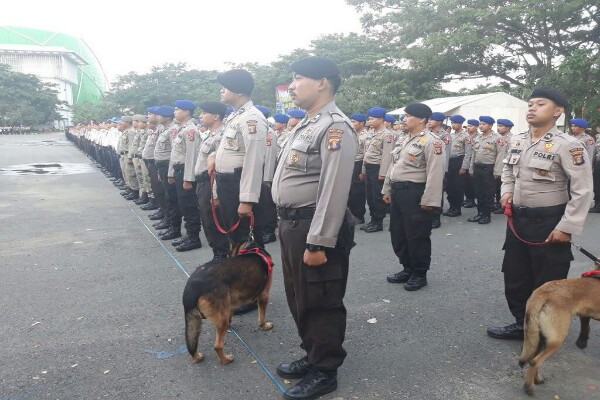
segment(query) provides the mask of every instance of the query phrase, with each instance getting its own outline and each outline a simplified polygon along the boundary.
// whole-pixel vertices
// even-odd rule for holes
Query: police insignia
[[[465,141],[467,144],[471,144],[472,143],[472,139],[470,136],[466,138]]]
[[[589,145],[593,145],[595,144],[594,139],[590,136],[588,139],[588,143]]]
[[[554,145],[553,143],[545,143],[544,147],[545,147],[546,150],[551,150]]]
[[[444,135],[442,139],[447,146],[450,142],[450,136],[448,135]]]
[[[298,162],[300,157],[299,156],[297,153],[292,153],[290,157],[290,162],[292,163],[296,163]]]
[[[585,164],[584,163],[584,149],[582,148],[574,148],[570,150],[569,151],[573,159],[573,164],[577,166]]]
[[[521,142],[520,141],[516,141],[515,143],[515,147],[520,147],[521,146]]]
[[[538,174],[542,176],[546,176],[547,175],[549,171],[548,170],[538,169]]]
[[[327,131],[327,150],[333,151],[338,150],[341,148],[341,141],[343,134],[343,130],[341,129],[332,128]]]
[[[505,139],[501,137],[502,138],[498,138],[497,142],[500,146],[504,146],[505,142]]]
[[[386,135],[386,141],[387,143],[391,143],[392,141],[393,136],[391,135]]]
[[[438,142],[435,142],[433,143],[434,147],[434,154],[439,155],[443,154],[442,153],[442,143]]]
[[[171,132],[174,139],[174,136],[175,138],[178,132],[176,128],[173,128]]]
[[[267,134],[266,138],[266,142],[267,146],[271,146],[272,144],[273,135],[272,132],[269,131]]]
[[[191,129],[187,131],[187,135],[188,141],[194,141],[195,139],[195,131],[192,129]]]
[[[251,134],[255,134],[257,131],[257,121],[255,120],[248,120],[247,123],[248,133]]]
[[[425,136],[424,136],[420,138],[418,142],[419,144],[423,144],[426,143],[426,139],[427,140]]]

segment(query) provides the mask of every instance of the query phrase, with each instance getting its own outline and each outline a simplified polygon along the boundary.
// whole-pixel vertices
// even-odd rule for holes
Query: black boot
[[[411,270],[405,269],[404,270],[387,276],[386,278],[388,282],[393,283],[406,283],[410,278],[412,274]]]
[[[159,207],[157,203],[155,202],[154,198],[150,197],[149,200],[150,201],[146,204],[141,206],[140,208],[145,211],[153,210],[157,210]]]
[[[287,389],[284,394],[284,398],[290,400],[300,400],[313,399],[333,391],[337,389],[337,372],[328,372],[311,369],[312,370],[295,385]]]
[[[596,201],[594,206],[593,207],[589,209],[589,213],[600,213],[600,201]]]
[[[376,232],[383,231],[383,227],[382,222],[372,222],[372,224],[365,229],[363,230],[367,233],[371,233]]]
[[[153,224],[153,227],[158,230],[170,228],[170,224],[169,222],[165,220],[162,220],[158,222]]]
[[[150,217],[147,217],[151,220],[162,220],[164,217],[165,216],[163,211],[162,210],[158,210],[158,211],[148,216]]]
[[[487,214],[485,214],[479,219],[478,224],[489,224],[491,221],[491,217],[489,213]]]
[[[461,216],[462,214],[460,209],[450,209],[442,215],[449,217],[454,217]]]
[[[293,379],[298,379],[302,378],[307,375],[311,371],[311,367],[307,360],[307,357],[303,357],[302,359],[297,360],[290,363],[283,363],[278,365],[276,369],[277,374],[282,378]]]
[[[185,235],[180,238],[173,240],[171,244],[175,247],[179,246],[182,243],[188,238],[188,234],[186,232],[186,235]]]
[[[177,251],[182,252],[200,248],[202,247],[198,234],[197,234],[193,236],[188,236],[186,240],[179,244],[175,249]]]
[[[482,213],[478,213],[477,215],[473,217],[468,219],[468,222],[479,222],[483,216],[483,214]]]
[[[425,275],[413,273],[408,282],[404,285],[404,289],[408,291],[415,291],[419,290],[424,287],[427,286],[427,280]]]
[[[276,237],[274,233],[270,232],[272,233],[265,233],[263,236],[263,242],[264,244],[271,243],[276,241]]]
[[[135,200],[136,200],[140,197],[138,191],[133,191],[130,195],[125,197],[125,199],[130,201]]]
[[[466,200],[462,205],[462,207],[467,208],[472,208],[476,207],[476,204],[474,200]]]
[[[364,225],[360,227],[360,231],[361,230],[365,231],[367,229],[371,226],[372,226],[374,222],[372,219],[371,221]]]
[[[142,196],[138,198],[138,199],[134,201],[135,204],[140,205],[146,204],[150,201],[146,192],[142,192]]]
[[[441,227],[441,221],[439,215],[435,217],[434,218],[432,221],[432,229],[436,229]]]
[[[487,327],[487,334],[491,337],[499,339],[512,340],[523,340],[524,336],[524,331],[522,323],[518,322],[501,327]]]
[[[170,240],[175,239],[181,237],[181,232],[180,228],[176,229],[172,228],[170,228],[161,235],[158,237],[162,240]]]

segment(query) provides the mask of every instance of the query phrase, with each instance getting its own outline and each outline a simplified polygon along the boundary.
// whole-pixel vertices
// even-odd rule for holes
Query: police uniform
[[[445,161],[444,142],[426,129],[415,136],[407,135],[400,139],[392,152],[392,162],[383,186],[382,193],[391,197],[390,232],[393,250],[405,270],[388,276],[388,281],[394,283],[406,283],[405,290],[418,290],[427,284],[426,276],[431,260],[431,237],[433,209],[440,206],[443,190],[444,168]],[[421,103],[412,103],[405,107],[405,113],[420,118],[429,118],[432,109]],[[426,211],[420,206],[428,206],[433,208]]]
[[[140,185],[142,193],[143,198],[136,201],[136,204],[144,205],[148,203],[152,195],[151,181],[148,168],[143,156],[144,149],[151,130],[147,127],[145,128],[141,128],[140,143],[138,149],[139,162],[141,173],[141,180]],[[140,115],[140,120],[143,122],[147,122],[147,115]]]
[[[271,191],[271,187],[277,160],[278,151],[277,150],[277,137],[273,128],[269,126],[266,136],[266,146],[265,159],[263,171],[263,182],[261,188],[261,198],[259,202],[260,212],[259,216],[264,219],[263,230],[263,244],[277,241],[274,233],[277,226],[277,217],[276,206],[272,199]],[[261,110],[266,119],[270,114],[270,110],[264,106]]]
[[[365,182],[361,181],[360,177],[363,167],[363,163],[365,152],[366,142],[368,134],[368,130],[364,127],[361,131],[356,133],[358,140],[358,151],[355,160],[352,181],[348,203],[348,206],[352,214],[362,222],[363,224],[366,211],[366,191]],[[365,123],[366,121],[366,114],[351,114],[350,119]]]
[[[597,134],[593,161],[593,172],[594,194],[594,207],[590,208],[590,212],[595,213],[600,213],[600,134]]]
[[[464,166],[464,161],[467,148],[470,142],[470,136],[464,128],[459,131],[453,131],[452,134],[451,146],[449,152],[448,170],[446,176],[446,189],[449,206],[449,210],[443,214],[452,217],[461,215],[461,209],[464,198],[465,186],[468,173],[459,174],[461,169],[468,170],[469,166]],[[462,124],[466,119],[460,115],[451,115],[450,122]]]
[[[436,130],[429,129],[431,133],[438,137],[444,144],[445,153],[444,164],[443,192],[447,190],[446,178],[448,170],[450,155],[452,144],[452,135],[444,129],[441,124]],[[433,210],[433,215],[432,228],[439,228],[441,225],[440,217],[444,206],[444,198],[442,194],[442,199],[439,207],[435,207]],[[435,120],[442,123],[446,118],[445,114],[440,112],[433,112],[429,120]]]
[[[162,125],[158,124],[154,129],[149,128],[147,138],[142,151],[142,158],[148,171],[148,176],[150,181],[151,195],[149,203],[141,209],[150,210],[159,208],[164,211],[167,207],[164,192],[162,186],[158,179],[158,174],[155,163],[154,154],[159,133],[165,128]],[[146,109],[149,113],[156,114],[155,111],[156,107],[150,107]]]
[[[465,188],[465,200],[462,205],[465,208],[471,208],[476,207],[476,198],[474,185],[472,175],[471,164],[471,160],[473,152],[473,139],[477,136],[478,132],[471,134],[467,129],[467,134],[470,136],[466,139],[465,146],[465,156],[463,162],[463,168],[468,172],[467,174]],[[466,122],[470,125],[479,126],[479,120],[475,119],[471,119]]]
[[[141,171],[139,165],[139,157],[138,150],[140,139],[141,134],[140,130],[132,127],[128,135],[129,136],[128,159],[131,160],[131,174],[132,188],[137,192],[138,196],[135,197],[135,199],[139,198],[140,190],[141,175]],[[136,114],[132,117],[134,121],[138,121],[140,116]]]

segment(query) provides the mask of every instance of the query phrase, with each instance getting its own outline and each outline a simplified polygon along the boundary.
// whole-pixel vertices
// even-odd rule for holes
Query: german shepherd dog
[[[245,249],[257,247],[255,244],[247,242],[232,247],[229,258],[209,262],[200,266],[193,272],[188,280],[183,293],[183,303],[185,314],[185,336],[187,348],[195,363],[204,360],[204,355],[198,351],[198,340],[201,330],[203,318],[209,319],[213,324],[216,330],[216,337],[214,349],[221,364],[229,364],[234,360],[233,356],[224,353],[224,336],[230,325],[233,309],[253,301],[258,301],[258,323],[261,329],[266,331],[272,329],[272,322],[265,322],[265,315],[268,302],[272,276],[268,271],[267,261],[260,255],[255,253],[239,253]],[[270,255],[265,250],[260,249],[261,253],[270,259]]]
[[[541,363],[559,349],[568,333],[572,316],[576,315],[580,317],[581,329],[576,344],[580,349],[586,349],[590,330],[590,319],[600,320],[600,279],[588,277],[559,280],[548,282],[535,290],[527,302],[524,331],[524,340],[522,352],[518,362],[521,367],[528,363],[529,367],[525,377],[524,390],[529,395],[533,395],[534,384],[542,384],[544,380],[539,373]]]

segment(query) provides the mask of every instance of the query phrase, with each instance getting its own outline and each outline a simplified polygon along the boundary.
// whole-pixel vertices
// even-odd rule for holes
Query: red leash
[[[504,213],[507,217],[508,225],[515,237],[522,242],[528,245],[536,246],[540,246],[547,245],[547,242],[532,242],[525,240],[518,235],[514,227],[512,211],[512,204],[511,202],[507,202],[505,207],[504,209]]]
[[[211,199],[211,210],[213,219],[216,227],[220,233],[224,234],[228,234],[234,232],[238,228],[240,223],[240,219],[238,218],[237,222],[227,230],[222,227],[219,221],[218,217],[216,213],[216,207],[214,203],[214,199]],[[252,212],[249,217],[250,219],[249,223],[250,233],[249,235],[252,241],[254,240],[253,235],[254,217]],[[210,181],[210,187],[211,195],[212,197],[213,185],[214,187],[215,174],[214,170],[209,173]]]

